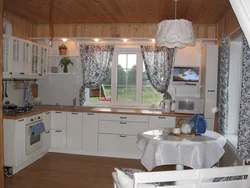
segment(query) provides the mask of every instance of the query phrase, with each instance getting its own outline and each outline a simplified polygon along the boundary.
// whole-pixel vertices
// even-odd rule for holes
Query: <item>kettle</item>
[[[184,134],[190,134],[192,129],[191,125],[187,124],[189,123],[184,123],[181,127],[181,132]]]
[[[161,101],[159,105],[162,111],[162,112],[169,113],[170,113],[171,109],[171,100],[169,99],[165,99]]]

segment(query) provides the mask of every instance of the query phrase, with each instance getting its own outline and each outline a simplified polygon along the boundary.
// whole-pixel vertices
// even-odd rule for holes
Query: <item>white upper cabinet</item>
[[[10,42],[11,38],[7,36],[3,35],[2,53],[3,55],[3,76],[12,74],[11,61],[10,57],[11,57],[10,51],[11,53]]]
[[[48,47],[26,40],[15,37],[8,37],[4,35],[3,38],[3,76],[11,75],[13,72],[13,75],[21,75],[30,76],[28,75],[37,76],[42,76],[47,74],[48,51]]]

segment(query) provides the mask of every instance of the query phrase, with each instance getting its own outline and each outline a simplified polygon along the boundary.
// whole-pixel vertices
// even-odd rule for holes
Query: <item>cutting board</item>
[[[31,86],[32,94],[34,98],[38,98],[38,84],[31,84]]]

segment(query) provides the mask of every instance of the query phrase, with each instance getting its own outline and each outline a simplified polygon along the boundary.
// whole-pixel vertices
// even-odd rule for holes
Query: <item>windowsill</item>
[[[225,136],[230,143],[236,148],[234,149],[237,149],[238,135],[237,133],[229,133],[231,134],[226,134]]]

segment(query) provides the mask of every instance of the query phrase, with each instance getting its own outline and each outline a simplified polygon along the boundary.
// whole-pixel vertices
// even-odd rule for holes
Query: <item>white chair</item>
[[[172,171],[150,172],[146,172],[134,173],[133,186],[132,184],[131,188],[140,188],[142,184],[145,188],[147,183],[160,182],[170,182],[175,181],[176,185],[169,187],[174,188],[250,188],[250,166],[237,166],[235,167],[224,167],[220,168],[202,169],[194,170]],[[242,180],[234,180],[219,182],[213,182],[214,178],[223,177],[230,177],[233,176],[242,176]],[[116,171],[113,173],[114,183],[114,188],[125,188],[125,187],[120,186]],[[164,188],[166,187],[168,186],[164,186]],[[127,188],[131,187],[126,187]]]

